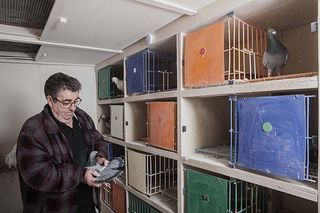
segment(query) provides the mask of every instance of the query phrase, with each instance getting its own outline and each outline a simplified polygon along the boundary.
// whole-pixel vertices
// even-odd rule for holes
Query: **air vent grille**
[[[33,53],[37,53],[40,47],[40,45],[29,44],[19,43],[14,42],[0,41],[0,51],[16,52]]]
[[[54,0],[0,0],[0,24],[9,25],[28,28],[39,29],[44,29],[54,3]]]

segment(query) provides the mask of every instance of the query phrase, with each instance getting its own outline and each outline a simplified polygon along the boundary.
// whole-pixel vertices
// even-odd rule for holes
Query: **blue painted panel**
[[[143,93],[144,91],[144,52],[140,52],[127,58],[126,63],[126,70],[127,88],[127,92],[128,94],[139,93]]]
[[[306,100],[304,95],[289,95],[287,96],[278,96],[251,98],[241,98],[237,100],[236,106],[238,110],[238,138],[237,165],[260,171],[301,180],[305,179],[306,145]]]

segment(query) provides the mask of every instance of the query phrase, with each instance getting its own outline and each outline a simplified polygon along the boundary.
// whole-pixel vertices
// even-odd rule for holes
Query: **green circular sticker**
[[[264,132],[268,133],[271,132],[272,128],[272,126],[270,122],[265,122],[264,124],[263,122],[263,127],[262,127]]]

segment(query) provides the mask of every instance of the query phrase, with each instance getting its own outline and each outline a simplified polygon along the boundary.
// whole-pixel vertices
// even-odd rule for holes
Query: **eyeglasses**
[[[72,102],[63,102],[58,99],[53,97],[53,100],[57,101],[62,104],[63,108],[68,109],[74,104],[75,107],[78,107],[80,104],[82,100],[79,96],[76,100],[75,100]]]

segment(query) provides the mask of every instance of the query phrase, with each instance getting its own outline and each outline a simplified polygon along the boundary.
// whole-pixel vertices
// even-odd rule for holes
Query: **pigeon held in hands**
[[[103,166],[97,163],[95,157],[97,152],[95,151],[94,151],[90,153],[89,158],[89,166],[85,168],[87,168],[96,170],[101,175],[98,177],[96,177],[96,182],[99,183],[108,182],[112,180],[123,173],[124,165],[124,161],[122,158],[116,157],[117,158],[113,158],[112,162],[111,160],[107,166]]]
[[[278,40],[276,30],[272,28],[268,28],[267,35],[268,44],[267,48],[264,53],[263,58],[263,64],[268,70],[268,77],[272,76],[272,72],[276,72],[279,77],[281,69],[281,68],[285,66],[287,63],[289,54],[287,48]]]
[[[121,80],[116,77],[112,77],[112,82],[114,82],[119,90],[123,92],[124,90],[124,84],[123,80]]]

